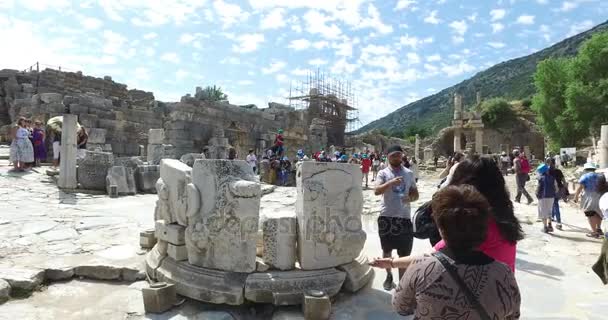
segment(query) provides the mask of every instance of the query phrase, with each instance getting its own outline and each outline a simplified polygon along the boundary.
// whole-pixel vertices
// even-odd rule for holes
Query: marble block
[[[351,262],[359,255],[365,243],[366,235],[362,228],[361,218],[363,201],[362,186],[362,174],[359,166],[350,164],[316,162],[308,161],[301,163],[297,171],[297,189],[296,212],[298,227],[298,259],[302,269],[309,270],[328,268]]]
[[[297,222],[295,217],[291,216],[269,218],[262,222],[263,242],[263,261],[272,268],[283,270],[290,270],[295,268],[297,235]]]
[[[156,183],[160,176],[160,167],[157,165],[138,165],[135,174],[135,178],[138,191],[146,193],[156,193]]]
[[[191,181],[192,168],[183,163],[178,160],[172,159],[162,159],[160,167],[160,176],[168,192],[168,206],[172,217],[171,221],[176,221],[183,226],[188,226],[186,214],[187,208],[187,189],[186,187]]]
[[[258,303],[271,303],[275,305],[297,305],[302,304],[305,291],[310,290],[320,290],[326,292],[328,296],[334,296],[339,292],[345,278],[345,273],[333,268],[310,271],[299,270],[285,271],[272,271],[264,273],[253,273],[248,276],[245,285],[245,298],[250,301]]]
[[[148,136],[148,143],[151,144],[163,144],[165,138],[165,134],[164,129],[149,129]]]
[[[244,293],[245,281],[248,274],[242,273],[229,272],[204,268],[192,265],[184,261],[178,262],[170,257],[167,257],[161,260],[159,266],[155,268],[155,262],[159,259],[149,259],[153,252],[149,252],[147,261],[147,265],[148,275],[153,269],[153,274],[156,280],[175,284],[177,293],[183,296],[191,298],[195,300],[218,304],[240,305],[244,303]],[[158,256],[158,252],[154,255]]]
[[[374,272],[373,268],[369,265],[369,261],[365,255],[361,255],[350,263],[342,265],[337,267],[337,269],[346,272],[346,278],[343,287],[345,291],[353,293],[359,290],[372,280],[374,276]]]
[[[118,195],[134,195],[138,192],[136,188],[133,174],[130,168],[127,168],[123,166],[112,166],[108,171],[106,178],[106,187],[109,195],[111,194],[110,190],[110,186],[116,186],[116,191]]]
[[[253,272],[256,267],[256,236],[258,231],[261,188],[251,168],[244,160],[196,160],[192,169],[192,184],[188,185],[188,225],[186,231],[186,244],[188,251],[188,259],[191,264],[207,268],[237,272]]]
[[[79,160],[77,172],[78,182],[83,189],[96,190],[106,190],[106,178],[109,170],[114,164],[113,153],[87,151],[83,160]]]
[[[188,260],[187,250],[186,249],[185,245],[175,245],[171,243],[168,244],[167,252],[168,256],[176,261],[183,261]]]

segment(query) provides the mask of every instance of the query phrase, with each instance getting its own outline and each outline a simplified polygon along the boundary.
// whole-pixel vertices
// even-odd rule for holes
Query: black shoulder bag
[[[466,284],[458,274],[456,268],[448,261],[446,257],[443,253],[438,251],[438,252],[433,253],[433,256],[436,257],[448,272],[450,275],[457,283],[463,291],[466,297],[480,316],[482,320],[492,320],[488,314],[479,301],[474,295],[471,291]]]

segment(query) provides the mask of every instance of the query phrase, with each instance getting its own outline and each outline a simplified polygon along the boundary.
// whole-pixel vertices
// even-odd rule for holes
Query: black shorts
[[[379,234],[382,250],[385,252],[389,252],[396,249],[399,256],[410,256],[413,244],[413,227],[410,219],[406,218],[380,216],[378,219]]]
[[[584,213],[586,217],[592,217],[597,215],[598,216],[600,215],[595,211],[585,211]]]

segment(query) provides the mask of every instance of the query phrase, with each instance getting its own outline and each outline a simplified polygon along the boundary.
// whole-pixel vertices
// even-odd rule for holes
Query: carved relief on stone
[[[190,263],[198,266],[215,269],[238,272],[253,272],[256,266],[255,262],[256,252],[256,238],[258,226],[261,189],[251,169],[245,161],[213,160],[197,160],[193,166],[192,183],[187,186],[189,206],[193,206],[188,211],[188,225],[186,231],[186,243]],[[200,208],[194,210],[195,206]]]
[[[347,164],[311,162],[303,162],[297,171],[297,191],[296,212],[298,224],[298,255],[301,267],[306,270],[326,268],[350,262],[359,255],[365,242],[366,234],[362,229],[361,218],[363,198],[361,183],[362,174],[358,166]]]

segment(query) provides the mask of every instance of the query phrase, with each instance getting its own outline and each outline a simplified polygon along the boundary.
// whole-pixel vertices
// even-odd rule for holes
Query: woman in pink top
[[[487,199],[491,207],[491,217],[488,223],[488,230],[486,238],[479,248],[485,254],[507,265],[514,271],[516,255],[516,242],[523,239],[523,232],[520,224],[514,214],[513,207],[504,179],[497,165],[490,158],[475,157],[460,163],[452,178],[450,185],[472,185]],[[383,267],[388,264],[400,268],[406,268],[416,257],[412,256],[394,259],[388,258],[375,259],[371,264],[376,267]],[[434,249],[439,250],[445,246],[445,242],[441,241],[435,245]]]

